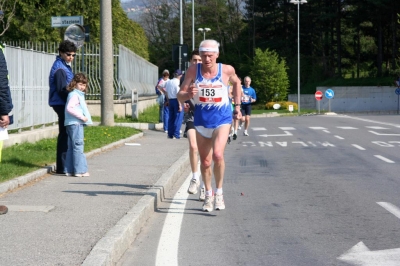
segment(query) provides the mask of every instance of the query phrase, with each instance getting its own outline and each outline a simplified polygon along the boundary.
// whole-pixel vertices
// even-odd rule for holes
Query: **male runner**
[[[195,107],[194,122],[201,165],[200,170],[205,183],[206,193],[202,210],[210,212],[214,209],[214,195],[211,184],[212,172],[214,173],[216,185],[215,196],[215,209],[220,210],[225,209],[222,188],[225,168],[224,151],[226,145],[232,119],[232,112],[229,100],[228,89],[228,81],[233,85],[233,94],[235,103],[239,103],[241,91],[240,81],[236,75],[235,70],[232,66],[215,62],[219,55],[219,43],[214,40],[205,40],[201,42],[199,49],[202,63],[190,66],[186,73],[185,79],[178,94],[179,101],[184,101],[194,98]],[[240,104],[235,104],[234,119],[241,119]],[[214,168],[211,167],[214,161]]]
[[[246,76],[244,79],[243,94],[241,106],[242,118],[242,122],[245,122],[244,135],[245,136],[249,136],[248,131],[247,131],[250,124],[250,119],[252,107],[251,104],[256,101],[256,95],[255,91],[251,86],[250,88],[251,81],[250,77]]]
[[[194,108],[195,110],[193,99],[189,99],[189,100],[185,102],[184,107],[185,110],[184,121],[186,125],[185,133],[186,133],[189,143],[189,155],[192,173],[192,178],[189,187],[187,191],[190,194],[197,194],[197,193],[201,184],[199,200],[204,202],[205,196],[205,188],[204,183],[201,179],[200,175],[198,172],[198,150],[196,136],[196,131],[194,125]],[[191,65],[201,63],[201,58],[199,54],[199,50],[195,48],[192,52],[190,61]]]

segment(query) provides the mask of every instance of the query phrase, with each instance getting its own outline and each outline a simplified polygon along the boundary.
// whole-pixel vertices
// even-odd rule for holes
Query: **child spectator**
[[[88,80],[83,73],[76,74],[66,89],[70,92],[68,95],[65,111],[65,125],[67,129],[68,139],[68,147],[65,164],[65,172],[67,176],[85,177],[90,176],[87,170],[87,164],[86,157],[84,153],[84,126],[92,123],[91,116],[88,110],[85,100],[85,92],[88,84]]]

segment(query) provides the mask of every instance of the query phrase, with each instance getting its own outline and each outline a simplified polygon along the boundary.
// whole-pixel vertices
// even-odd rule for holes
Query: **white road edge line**
[[[366,149],[356,144],[351,144],[352,146],[360,150],[366,150]]]
[[[178,265],[178,251],[180,234],[181,230],[181,226],[188,197],[187,189],[189,185],[191,174],[189,174],[185,181],[179,189],[175,195],[170,205],[168,213],[165,220],[162,232],[160,238],[157,250],[156,259],[156,266],[169,265]]]
[[[377,204],[381,206],[388,211],[394,215],[398,218],[400,219],[400,209],[396,206],[390,203],[386,202],[376,202]]]
[[[395,162],[380,155],[374,155],[376,158],[381,159],[381,160],[386,162],[389,163],[395,163]]]

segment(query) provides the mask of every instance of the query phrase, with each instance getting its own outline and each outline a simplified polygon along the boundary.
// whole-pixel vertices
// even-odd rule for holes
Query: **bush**
[[[289,109],[289,105],[293,105],[293,110],[298,110],[298,106],[297,103],[293,102],[284,101],[281,101],[277,102],[267,102],[269,103],[265,104],[265,108],[268,110],[272,110],[274,109],[273,106],[275,104],[279,104],[280,106],[281,107],[277,110],[287,110]]]

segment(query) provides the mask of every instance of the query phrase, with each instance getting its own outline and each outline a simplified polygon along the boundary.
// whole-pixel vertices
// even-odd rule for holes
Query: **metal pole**
[[[183,42],[183,17],[182,4],[182,0],[180,0],[180,43],[182,46]]]
[[[114,90],[113,85],[113,68],[114,70],[113,61],[113,53],[112,30],[112,8],[110,0],[100,0],[100,43],[101,77],[101,124],[105,126],[114,126],[113,94]]]
[[[298,10],[298,114],[300,114],[300,20],[299,16],[300,6],[300,1],[297,2]]]
[[[182,53],[181,51],[183,43],[183,15],[182,4],[182,0],[180,0],[180,32],[180,38],[179,55],[179,66],[178,68],[182,70]]]
[[[194,0],[192,0],[192,52],[195,48],[195,30],[194,28],[195,26],[194,21],[195,23],[194,16],[195,16],[194,11]]]
[[[205,40],[205,29],[203,32],[203,40]]]

